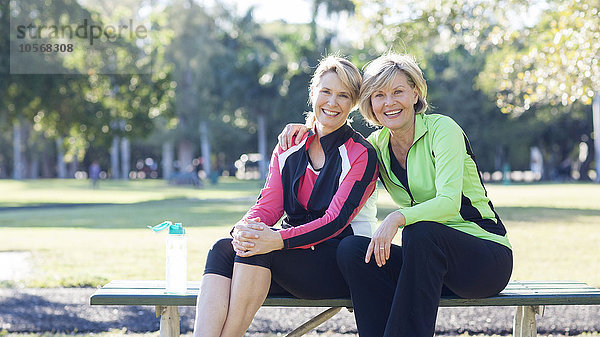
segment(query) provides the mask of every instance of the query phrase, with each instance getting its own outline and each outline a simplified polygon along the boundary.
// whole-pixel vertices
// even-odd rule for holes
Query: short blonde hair
[[[358,105],[362,77],[358,68],[350,61],[342,57],[335,55],[330,55],[321,59],[310,81],[309,90],[309,100],[312,106],[313,102],[313,95],[315,88],[319,85],[322,78],[327,72],[333,72],[337,74],[340,80],[349,92],[351,101],[351,111]],[[315,118],[314,113],[311,111],[307,113],[306,121],[306,125],[310,127],[314,125]]]
[[[373,93],[390,85],[397,74],[401,72],[406,75],[408,81],[412,88],[417,88],[418,100],[414,107],[416,113],[424,113],[429,105],[426,100],[427,90],[427,85],[422,72],[413,56],[405,54],[388,53],[381,56],[367,64],[364,69],[364,75],[359,97],[359,101],[360,111],[362,115],[369,124],[381,126],[374,114],[371,103],[371,97]]]

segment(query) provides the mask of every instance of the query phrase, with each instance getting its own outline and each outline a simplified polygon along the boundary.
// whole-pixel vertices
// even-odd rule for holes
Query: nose
[[[331,95],[328,100],[328,104],[331,106],[335,106],[336,104],[336,97],[335,95]]]
[[[392,99],[391,95],[385,95],[384,102],[385,105],[391,105],[392,103]]]

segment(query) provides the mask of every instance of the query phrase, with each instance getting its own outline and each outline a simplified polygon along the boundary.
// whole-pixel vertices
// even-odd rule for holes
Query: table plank
[[[500,295],[481,299],[464,299],[456,297],[445,297],[441,299],[440,306],[444,307],[465,306],[512,306],[535,305],[600,305],[600,289],[594,288],[582,282],[568,281],[512,281]],[[165,293],[165,282],[154,280],[114,280],[96,291],[90,298],[90,305],[153,305],[176,306],[194,306],[200,285],[199,281],[188,281],[188,291],[184,294],[178,295]],[[334,306],[351,307],[351,300],[346,298],[323,300],[307,300],[285,297],[270,297],[265,301],[264,306],[287,306],[330,307]]]

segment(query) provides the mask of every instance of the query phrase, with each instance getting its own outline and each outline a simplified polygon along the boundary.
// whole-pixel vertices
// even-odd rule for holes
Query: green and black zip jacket
[[[399,179],[393,174],[391,167],[391,156],[389,148],[390,130],[383,128],[372,133],[368,138],[377,151],[380,177],[384,185],[406,220],[406,226],[421,221],[431,221],[438,222],[479,238],[493,241],[511,248],[505,228],[488,197],[482,181],[468,140],[460,126],[449,117],[437,114],[416,114],[415,119],[415,137],[407,155],[406,165],[408,186],[403,186]]]

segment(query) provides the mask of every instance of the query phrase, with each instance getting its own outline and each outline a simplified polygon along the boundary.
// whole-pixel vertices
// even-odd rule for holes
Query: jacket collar
[[[414,138],[412,144],[413,144],[423,136],[427,133],[426,119],[424,113],[415,115],[415,133]],[[391,134],[389,128],[383,127],[376,140],[377,145],[381,150],[386,149],[389,143]]]
[[[381,159],[380,164],[385,167],[385,169],[388,175],[396,184],[401,185],[400,181],[397,178],[391,171],[391,155],[389,149],[389,145],[391,133],[389,128],[383,127],[379,133],[376,139],[376,149],[379,153]],[[425,113],[415,114],[415,133],[412,145],[421,138],[428,132],[426,122]]]
[[[342,126],[336,130],[320,138],[320,142],[324,152],[328,153],[335,150],[340,146],[346,142],[354,134],[354,130],[347,123]],[[314,129],[313,129],[306,144],[306,151],[311,143],[316,137],[316,133]]]

